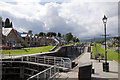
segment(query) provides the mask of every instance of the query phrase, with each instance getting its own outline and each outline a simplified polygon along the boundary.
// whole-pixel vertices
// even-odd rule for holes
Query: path
[[[81,63],[92,62],[93,64],[94,69],[95,67],[95,74],[92,74],[92,78],[95,77],[93,78],[98,78],[96,79],[91,79],[94,80],[118,80],[117,77],[118,79],[118,63],[114,61],[108,61],[109,63],[109,72],[103,72],[103,69],[102,64],[103,60],[100,62],[97,60],[90,59],[90,53],[87,52],[87,48],[85,48],[85,53],[84,53],[74,60],[74,61],[78,63],[78,64],[79,65],[74,68],[70,70],[72,71],[65,73],[60,73],[59,79],[57,80],[60,80],[62,77],[62,80],[78,80],[78,69],[81,64]],[[103,78],[101,79],[97,79],[99,78]],[[116,79],[114,79],[115,77]]]

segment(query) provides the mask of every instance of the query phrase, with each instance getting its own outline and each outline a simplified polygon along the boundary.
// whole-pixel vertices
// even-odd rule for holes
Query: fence
[[[71,68],[71,66],[72,62],[70,58],[59,57],[49,56],[22,56],[21,59],[21,61],[28,61],[32,62],[41,63],[45,64],[54,65],[67,68]]]
[[[45,70],[34,75],[28,78],[27,80],[48,80],[52,78],[54,78],[55,75],[59,74],[59,68],[58,68],[55,66],[51,66],[51,67]]]

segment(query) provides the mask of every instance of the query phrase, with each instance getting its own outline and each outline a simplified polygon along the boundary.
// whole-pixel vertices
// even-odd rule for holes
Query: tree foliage
[[[75,37],[72,38],[73,42],[76,42],[77,38]]]
[[[5,23],[5,28],[12,28],[12,21],[11,24],[9,18],[6,18]]]
[[[12,21],[10,24],[10,27],[13,27]]]
[[[63,33],[62,37],[65,38],[64,34]]]
[[[79,42],[79,39],[75,37],[73,37],[72,41],[73,39],[73,42]]]
[[[77,42],[81,41],[77,38],[76,41]]]
[[[40,37],[47,35],[43,32],[41,32],[37,35]]]
[[[2,20],[2,27],[4,27],[4,23],[5,24]]]
[[[32,30],[30,30],[29,29],[28,34],[32,34]]]
[[[49,37],[56,36],[56,33],[54,32],[48,32],[47,35]]]
[[[58,37],[61,37],[61,33],[58,32]]]
[[[33,35],[36,36],[38,36],[38,34]]]
[[[73,36],[72,33],[67,33],[65,36],[66,42],[70,42],[68,41],[72,40]]]

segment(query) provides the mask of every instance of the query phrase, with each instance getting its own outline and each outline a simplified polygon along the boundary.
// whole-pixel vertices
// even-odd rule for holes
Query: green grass
[[[115,50],[111,49],[108,49],[107,47],[107,59],[110,60],[114,60],[120,63],[120,59],[118,58],[120,58],[120,54],[118,54]],[[104,57],[105,55],[105,49],[102,49],[100,45],[99,47],[99,44],[96,44],[97,48],[97,53],[102,54],[103,54]],[[96,47],[92,46],[92,52],[93,54],[92,55],[96,54],[95,53],[95,48]]]
[[[78,44],[84,43],[82,42],[76,42],[75,44],[77,45]]]
[[[72,43],[65,45],[63,45],[63,47],[66,46],[72,46],[73,44],[77,44],[76,45],[81,43],[83,42],[75,42],[77,43]]]
[[[6,57],[7,56],[9,55],[9,51],[11,55],[21,55],[25,54],[23,55],[27,54],[31,54],[43,52],[47,52],[53,48],[55,46],[43,46],[45,47],[41,47],[31,48],[23,49],[9,50],[2,50],[2,55],[3,53]]]
[[[63,45],[64,46],[69,46],[73,45],[73,43],[69,43],[71,44]]]

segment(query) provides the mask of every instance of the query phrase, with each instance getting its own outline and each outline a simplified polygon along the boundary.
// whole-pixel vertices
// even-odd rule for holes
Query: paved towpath
[[[92,62],[93,64],[93,66],[95,70],[95,74],[92,74],[92,78],[97,78],[97,79],[92,79],[93,80],[118,80],[118,63],[114,61],[109,61],[109,72],[103,72],[103,67],[102,66],[103,60],[99,62],[100,61],[96,60],[90,59],[90,53],[87,52],[87,47],[85,48],[85,52],[77,58],[74,60],[74,61],[78,63],[78,66],[77,66],[70,71],[71,72],[64,73],[60,73],[60,75],[58,79],[59,80],[61,80],[62,77],[62,80],[78,80],[78,69],[81,64],[81,63]],[[103,79],[98,79],[99,78],[101,78]],[[112,79],[115,78],[117,79]]]

